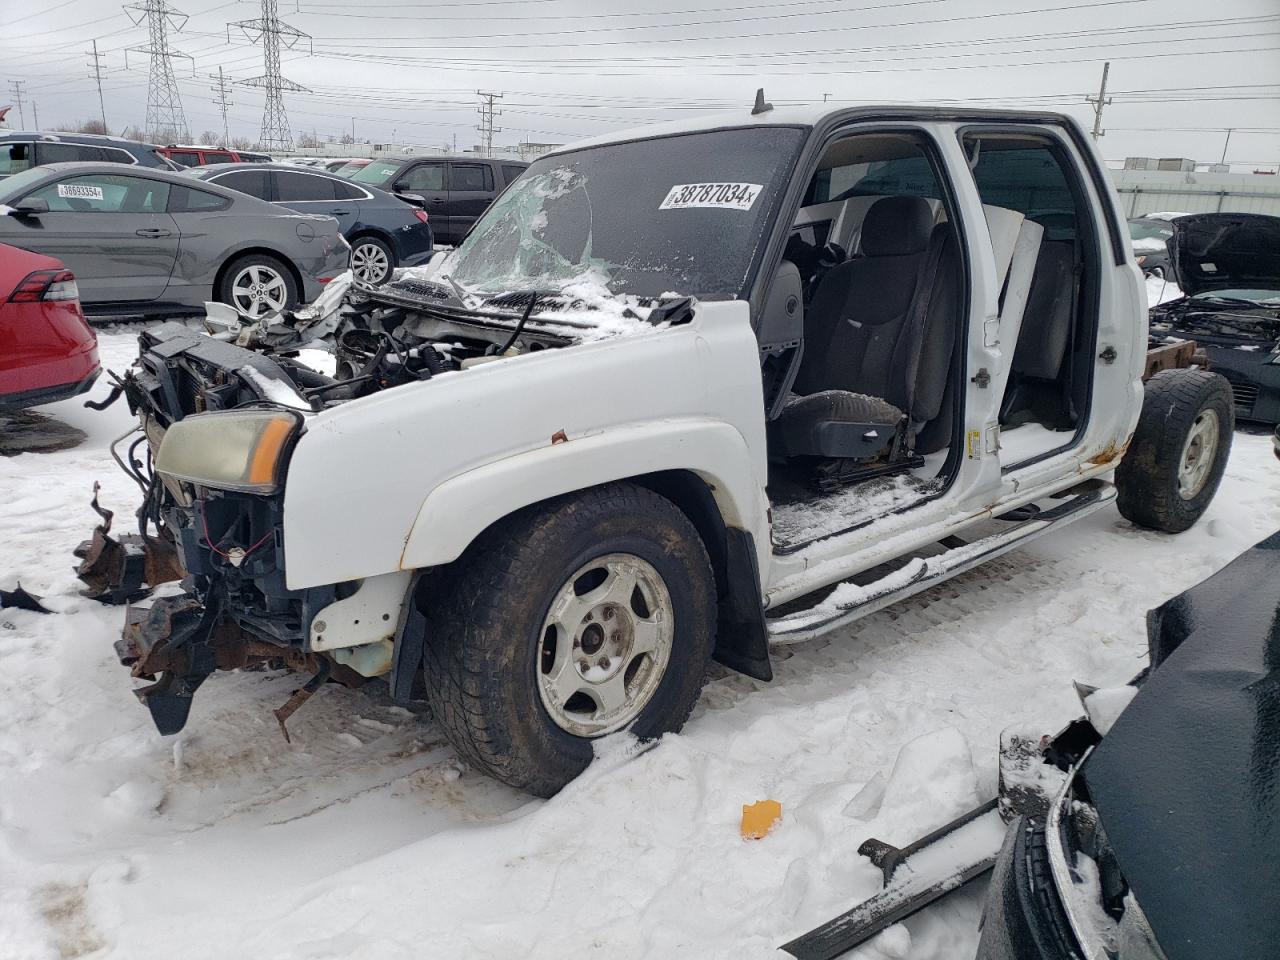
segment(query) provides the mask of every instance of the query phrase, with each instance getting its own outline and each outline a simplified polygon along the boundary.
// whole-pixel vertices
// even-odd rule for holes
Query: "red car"
[[[272,159],[263,153],[232,150],[213,146],[181,145],[173,144],[156,148],[156,152],[164,156],[179,167],[191,167],[215,164],[244,162],[249,163],[268,162]]]
[[[0,243],[0,410],[9,410],[48,403],[73,397],[90,389],[101,372],[96,337],[83,316],[74,275],[58,260]]]

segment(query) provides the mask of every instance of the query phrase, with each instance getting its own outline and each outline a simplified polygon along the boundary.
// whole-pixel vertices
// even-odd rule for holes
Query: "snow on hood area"
[[[1126,683],[1146,662],[1145,612],[1213,572],[1280,525],[1280,471],[1267,436],[1238,433],[1221,490],[1201,522],[1180,537],[1143,531],[1122,520],[1112,507],[838,632],[776,651],[771,685],[717,668],[683,732],[642,748],[622,734],[598,743],[596,762],[553,800],[536,800],[480,775],[453,752],[423,705],[396,706],[379,683],[355,690],[328,684],[292,718],[286,744],[272,714],[302,682],[299,676],[267,670],[216,674],[202,688],[184,733],[159,737],[113,650],[125,613],[80,597],[71,552],[98,520],[88,506],[94,480],[121,533],[132,528],[138,488],[110,461],[106,446],[133,423],[123,402],[99,414],[72,400],[36,410],[86,431],[89,440],[73,450],[2,458],[0,586],[40,594],[53,614],[0,610],[0,956],[8,960],[226,960],[423,960],[427,958],[774,958],[777,945],[877,892],[881,872],[855,850],[868,836],[903,845],[995,794],[998,733],[1007,726],[1052,733],[1082,713],[1071,680],[1108,688]],[[985,880],[890,928],[850,956],[864,959],[954,960],[974,953]],[[782,803],[782,822],[763,840],[745,842],[738,833],[742,805],[768,798]],[[121,372],[135,357],[137,328],[115,328],[100,334],[103,365]],[[100,401],[109,390],[105,376],[86,398]]]

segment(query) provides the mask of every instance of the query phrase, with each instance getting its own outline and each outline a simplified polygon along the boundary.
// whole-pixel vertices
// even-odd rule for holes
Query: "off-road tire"
[[[593,757],[592,740],[572,735],[552,721],[538,691],[538,643],[553,597],[574,572],[593,559],[620,552],[640,556],[656,569],[670,594],[674,616],[674,638],[666,670],[649,701],[626,729],[644,740],[680,729],[699,697],[714,644],[716,609],[715,578],[699,534],[682,511],[661,495],[632,483],[612,483],[526,509],[486,532],[430,586],[424,605],[429,612],[424,667],[428,703],[452,744],[467,760],[504,783],[548,798],[585,769]]]
[[[1191,527],[1203,514],[1216,493],[1228,461],[1234,427],[1234,405],[1231,387],[1224,377],[1206,370],[1163,370],[1146,382],[1143,408],[1132,440],[1116,472],[1117,506],[1123,517],[1140,526],[1168,533],[1180,533]],[[1191,499],[1184,499],[1179,490],[1179,469],[1186,439],[1201,411],[1211,410],[1218,416],[1218,437],[1213,461],[1203,487]]]

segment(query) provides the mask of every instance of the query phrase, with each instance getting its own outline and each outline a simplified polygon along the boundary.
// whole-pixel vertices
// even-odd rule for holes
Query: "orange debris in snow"
[[[744,839],[761,839],[768,835],[782,818],[782,808],[780,803],[774,800],[762,800],[755,803],[743,806],[741,826],[741,834]]]

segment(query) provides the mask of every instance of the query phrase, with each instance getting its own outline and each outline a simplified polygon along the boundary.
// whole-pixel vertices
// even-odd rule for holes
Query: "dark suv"
[[[178,169],[159,153],[155,145],[108,136],[81,134],[29,131],[2,131],[0,135],[0,178],[34,167],[60,162],[114,162],[170,170]]]
[[[366,184],[392,192],[411,202],[418,202],[427,209],[437,242],[451,245],[458,243],[498,194],[524,171],[529,164],[519,161],[466,157],[412,157],[400,159],[375,160],[350,177],[352,182]]]

